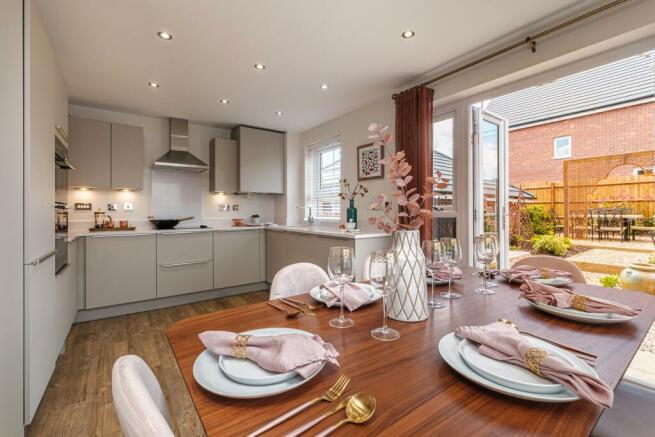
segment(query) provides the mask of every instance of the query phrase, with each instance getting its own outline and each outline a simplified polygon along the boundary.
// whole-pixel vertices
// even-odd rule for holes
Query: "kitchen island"
[[[347,246],[355,249],[357,277],[361,275],[364,260],[372,250],[389,248],[391,238],[386,234],[371,232],[344,232],[321,226],[295,226],[271,225],[241,227],[223,226],[203,228],[186,228],[163,230],[137,227],[135,231],[71,231],[70,240],[77,243],[77,260],[72,260],[78,267],[77,277],[78,307],[77,322],[121,315],[260,290],[267,289],[276,272],[286,265],[298,262],[312,262],[326,269],[329,248],[335,246]]]

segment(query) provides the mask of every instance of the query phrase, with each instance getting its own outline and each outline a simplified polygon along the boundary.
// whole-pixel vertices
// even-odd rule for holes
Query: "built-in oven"
[[[74,166],[72,166],[68,160],[68,150],[60,138],[56,134],[55,139],[55,238],[55,248],[56,252],[55,259],[55,270],[57,274],[64,270],[68,263],[68,171],[74,170]]]

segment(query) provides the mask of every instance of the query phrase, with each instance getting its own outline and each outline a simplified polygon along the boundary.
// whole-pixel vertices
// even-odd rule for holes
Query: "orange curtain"
[[[415,87],[404,91],[397,95],[395,101],[396,114],[395,123],[396,148],[405,152],[407,161],[412,167],[413,181],[407,186],[411,188],[417,188],[418,192],[422,193],[424,189],[426,178],[432,176],[432,123],[434,90],[426,87]],[[420,231],[422,241],[432,237],[432,222],[428,218]],[[424,204],[424,209],[432,210],[432,197]]]

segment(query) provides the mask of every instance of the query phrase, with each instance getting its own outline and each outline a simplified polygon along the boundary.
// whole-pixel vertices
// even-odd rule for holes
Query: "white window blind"
[[[339,220],[341,204],[338,194],[340,190],[341,168],[341,145],[339,139],[333,139],[322,143],[307,147],[305,155],[305,205],[311,207],[313,216],[318,220]],[[305,218],[308,218],[308,211],[305,211]]]

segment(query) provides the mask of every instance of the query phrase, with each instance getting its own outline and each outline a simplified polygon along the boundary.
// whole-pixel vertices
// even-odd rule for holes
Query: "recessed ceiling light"
[[[281,111],[277,111],[276,110],[275,115],[280,116],[282,116],[284,113]]]
[[[267,67],[264,64],[258,63],[254,65],[254,68],[258,70],[263,70]]]
[[[328,85],[324,83],[325,84],[321,84],[320,87],[322,90],[326,90],[328,89]]]
[[[415,36],[415,31],[409,29],[402,32],[401,36],[406,39],[411,38]]]
[[[227,99],[225,98],[221,98],[223,99],[220,99],[220,103],[224,104],[228,104],[231,102]]]
[[[164,31],[159,31],[161,32],[157,32],[157,36],[162,39],[167,40],[171,40],[173,39],[173,35],[169,33]]]
[[[148,86],[152,88],[157,88],[161,86],[158,83],[154,82],[148,82]]]

